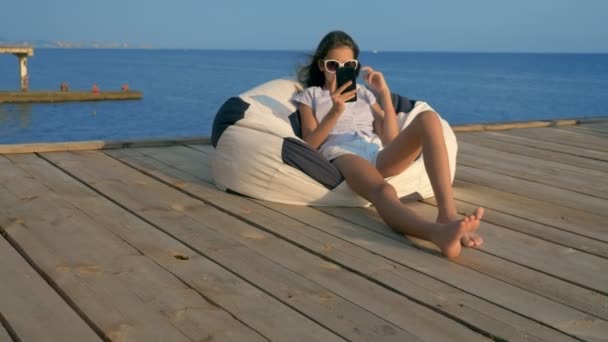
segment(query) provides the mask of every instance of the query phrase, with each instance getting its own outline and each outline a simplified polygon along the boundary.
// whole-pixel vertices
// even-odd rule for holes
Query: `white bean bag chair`
[[[301,139],[299,118],[296,106],[290,100],[295,93],[303,89],[299,83],[290,79],[277,79],[263,84],[225,102],[216,115],[212,129],[212,144],[215,149],[212,164],[214,181],[217,187],[225,191],[232,192],[258,199],[289,204],[320,206],[368,206],[369,202],[352,191],[348,186],[337,168]],[[431,185],[425,169],[423,155],[401,174],[386,179],[395,189],[400,197],[410,196],[425,198],[433,196]],[[419,113],[432,109],[426,102],[409,100],[393,94],[401,130],[405,128]],[[449,157],[452,182],[455,174],[457,147],[455,135],[446,121],[441,119]]]

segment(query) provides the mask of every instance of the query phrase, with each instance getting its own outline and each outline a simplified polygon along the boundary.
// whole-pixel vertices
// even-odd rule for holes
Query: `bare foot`
[[[480,246],[483,242],[483,238],[475,232],[469,232],[471,233],[466,233],[462,236],[460,241],[463,246],[467,247],[471,247],[471,248]],[[451,222],[460,220],[461,216],[455,212],[454,214],[447,216],[438,216],[436,222],[446,224]],[[477,208],[473,214],[476,218],[479,222],[482,218],[484,213],[484,209],[480,207],[481,208]]]
[[[431,241],[435,243],[441,250],[444,255],[450,258],[458,256],[461,251],[461,244],[472,248],[478,241],[480,245],[483,241],[480,236],[479,236],[473,232],[478,228],[484,211],[483,208],[478,208],[474,214],[453,220],[447,223],[440,223],[440,228],[436,231],[436,235],[432,237]]]

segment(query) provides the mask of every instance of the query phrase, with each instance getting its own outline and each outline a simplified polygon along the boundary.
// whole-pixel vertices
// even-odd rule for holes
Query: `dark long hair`
[[[316,86],[323,86],[325,83],[325,77],[323,72],[318,67],[318,62],[324,58],[333,48],[344,46],[350,47],[353,50],[354,58],[358,60],[359,52],[359,47],[351,37],[346,33],[342,31],[332,31],[325,35],[319,44],[313,56],[310,56],[310,62],[302,67],[298,71],[298,80],[307,87]],[[360,64],[357,68],[357,73],[359,72]]]

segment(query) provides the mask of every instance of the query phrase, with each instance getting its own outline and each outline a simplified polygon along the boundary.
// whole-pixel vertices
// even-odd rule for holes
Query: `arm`
[[[372,111],[374,114],[376,132],[386,147],[398,134],[399,132],[397,117],[391,98],[390,90],[383,76],[380,72],[374,70],[369,67],[365,67],[364,70],[368,72],[364,77],[368,84],[376,91],[378,102],[372,105]]]
[[[316,149],[326,140],[331,130],[335,125],[341,113],[332,108],[328,114],[324,118],[320,124],[317,121],[313,109],[305,104],[300,104],[299,110],[300,112],[300,117],[302,128],[302,136],[303,140]]]
[[[301,124],[302,124],[302,139],[317,150],[323,142],[324,142],[335,125],[338,119],[345,109],[345,102],[356,95],[356,89],[345,93],[341,93],[350,85],[350,81],[343,85],[343,86],[335,90],[335,79],[332,88],[331,97],[333,104],[330,110],[320,123],[317,122],[315,114],[313,110],[310,106],[301,103],[299,107]]]

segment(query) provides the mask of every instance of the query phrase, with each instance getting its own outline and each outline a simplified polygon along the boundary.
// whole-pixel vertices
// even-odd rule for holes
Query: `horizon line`
[[[212,48],[190,47],[99,47],[94,47],[90,46],[76,47],[45,46],[37,47],[34,45],[22,45],[32,47],[36,49],[63,50],[142,50],[171,51],[175,50],[180,51],[218,51],[237,52],[241,51],[246,52],[263,52],[267,51],[284,52],[296,52],[311,53],[313,50],[295,49],[269,48]],[[360,51],[363,52],[376,54],[387,53],[457,53],[504,54],[574,54],[599,55],[608,54],[608,51],[558,51],[554,50],[550,51],[511,50],[484,51],[484,50],[397,50],[390,49],[386,50],[378,49],[366,49]]]

